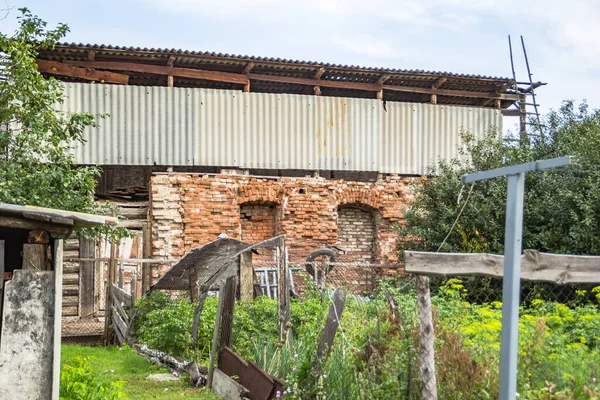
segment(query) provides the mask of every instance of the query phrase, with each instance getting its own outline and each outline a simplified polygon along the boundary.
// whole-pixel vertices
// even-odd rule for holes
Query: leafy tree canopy
[[[477,142],[472,134],[463,133],[462,158],[440,163],[432,170],[429,178],[418,181],[414,188],[416,196],[409,204],[405,214],[405,225],[398,229],[403,238],[401,249],[439,250],[449,252],[480,252],[503,253],[504,239],[507,178],[499,178],[464,186],[459,182],[462,174],[532,161],[568,155],[574,156],[578,159],[575,166],[526,174],[523,247],[548,252],[578,254],[600,254],[600,110],[591,111],[585,103],[577,106],[571,101],[565,101],[559,111],[552,111],[544,118],[542,131],[533,128],[527,146],[501,138],[497,131],[491,131],[482,139]],[[452,232],[448,235],[463,206],[463,211]]]
[[[85,128],[97,126],[98,116],[86,113],[65,113],[57,111],[55,106],[65,100],[61,83],[51,78],[46,80],[37,69],[36,59],[39,49],[53,47],[69,30],[63,23],[52,29],[47,29],[47,23],[31,13],[27,8],[21,8],[19,18],[19,28],[11,36],[0,32],[0,202],[48,207],[83,212],[99,212],[101,208],[94,202],[94,190],[99,167],[79,167],[74,163],[73,149],[76,144],[83,142],[82,134]],[[105,233],[123,235],[123,231],[104,228]]]

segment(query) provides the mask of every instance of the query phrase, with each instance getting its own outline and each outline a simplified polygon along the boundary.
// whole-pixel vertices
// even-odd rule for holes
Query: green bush
[[[112,382],[114,383],[99,381],[92,371],[92,368],[87,358],[75,357],[72,364],[64,364],[61,369],[60,381],[60,400],[108,400],[127,399],[126,395],[122,392],[123,382]]]

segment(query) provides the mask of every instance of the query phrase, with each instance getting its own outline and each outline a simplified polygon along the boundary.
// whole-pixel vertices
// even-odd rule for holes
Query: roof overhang
[[[519,95],[515,90],[515,82],[508,78],[429,71],[377,68],[216,53],[187,51],[179,49],[155,49],[62,43],[51,49],[40,49],[38,59],[39,70],[47,77],[52,76],[64,81],[79,82],[95,82],[149,86],[197,87],[271,93],[311,94],[340,97],[377,98],[382,100],[495,108],[506,108],[519,100]]]

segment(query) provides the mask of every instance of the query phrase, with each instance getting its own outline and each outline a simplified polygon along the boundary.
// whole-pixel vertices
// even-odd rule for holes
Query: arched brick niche
[[[375,262],[377,255],[377,231],[378,211],[374,208],[367,205],[354,203],[340,205],[337,210],[337,238],[336,245],[346,251],[347,253],[338,257],[340,261],[349,262],[361,262],[370,263]]]

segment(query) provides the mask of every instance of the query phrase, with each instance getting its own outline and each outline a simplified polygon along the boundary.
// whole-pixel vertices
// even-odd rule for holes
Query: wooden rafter
[[[381,85],[338,80],[324,80],[307,78],[303,78],[258,74],[249,74],[248,77],[252,80],[287,83],[305,85],[351,89],[370,91],[375,92],[381,90]]]
[[[175,55],[169,55],[167,62],[167,67],[173,67],[174,63],[176,59]]]
[[[391,75],[389,74],[385,74],[378,78],[378,81],[377,79],[376,83],[381,85],[391,78]]]
[[[519,100],[517,95],[501,93],[479,92],[472,91],[452,90],[437,89],[413,87],[389,85],[383,85],[383,90],[397,91],[410,93],[414,93],[435,94],[439,96],[450,96],[459,97],[495,99],[509,100],[514,101]]]
[[[248,62],[248,63],[245,67],[242,73],[242,74],[246,75],[250,73],[253,68],[254,68],[255,64],[254,62]]]
[[[320,79],[323,74],[325,73],[325,69],[324,67],[320,67],[317,71],[314,76],[314,79]]]
[[[89,68],[81,68],[68,65],[55,61],[37,60],[38,67],[38,71],[52,74],[94,81],[121,84],[128,84],[129,79],[128,75],[121,74],[105,71],[99,71]]]
[[[432,89],[438,89],[446,82],[448,78],[446,77],[442,77],[437,80],[437,81],[432,84]]]
[[[247,89],[251,80],[304,85],[312,87],[316,86],[379,92],[383,90],[410,93],[420,93],[428,95],[436,95],[435,101],[437,102],[439,96],[446,96],[514,101],[518,100],[518,95],[510,93],[498,93],[460,90],[448,90],[436,88],[418,87],[359,82],[340,80],[320,79],[250,73],[246,74],[233,73],[187,68],[125,62],[87,61],[66,61],[65,64],[56,63],[62,65],[119,71],[133,72],[180,77],[230,83],[244,85]],[[433,86],[441,85],[442,76]],[[58,71],[47,71],[54,74],[61,75]],[[42,64],[49,61],[39,60]],[[92,80],[100,80],[95,78],[86,78]],[[63,75],[72,76],[74,75],[62,73]]]
[[[68,65],[123,71],[145,73],[160,75],[171,75],[177,77],[215,81],[239,84],[245,85],[249,80],[246,76],[239,74],[204,70],[188,68],[172,67],[146,64],[117,62],[105,62],[67,61]]]

